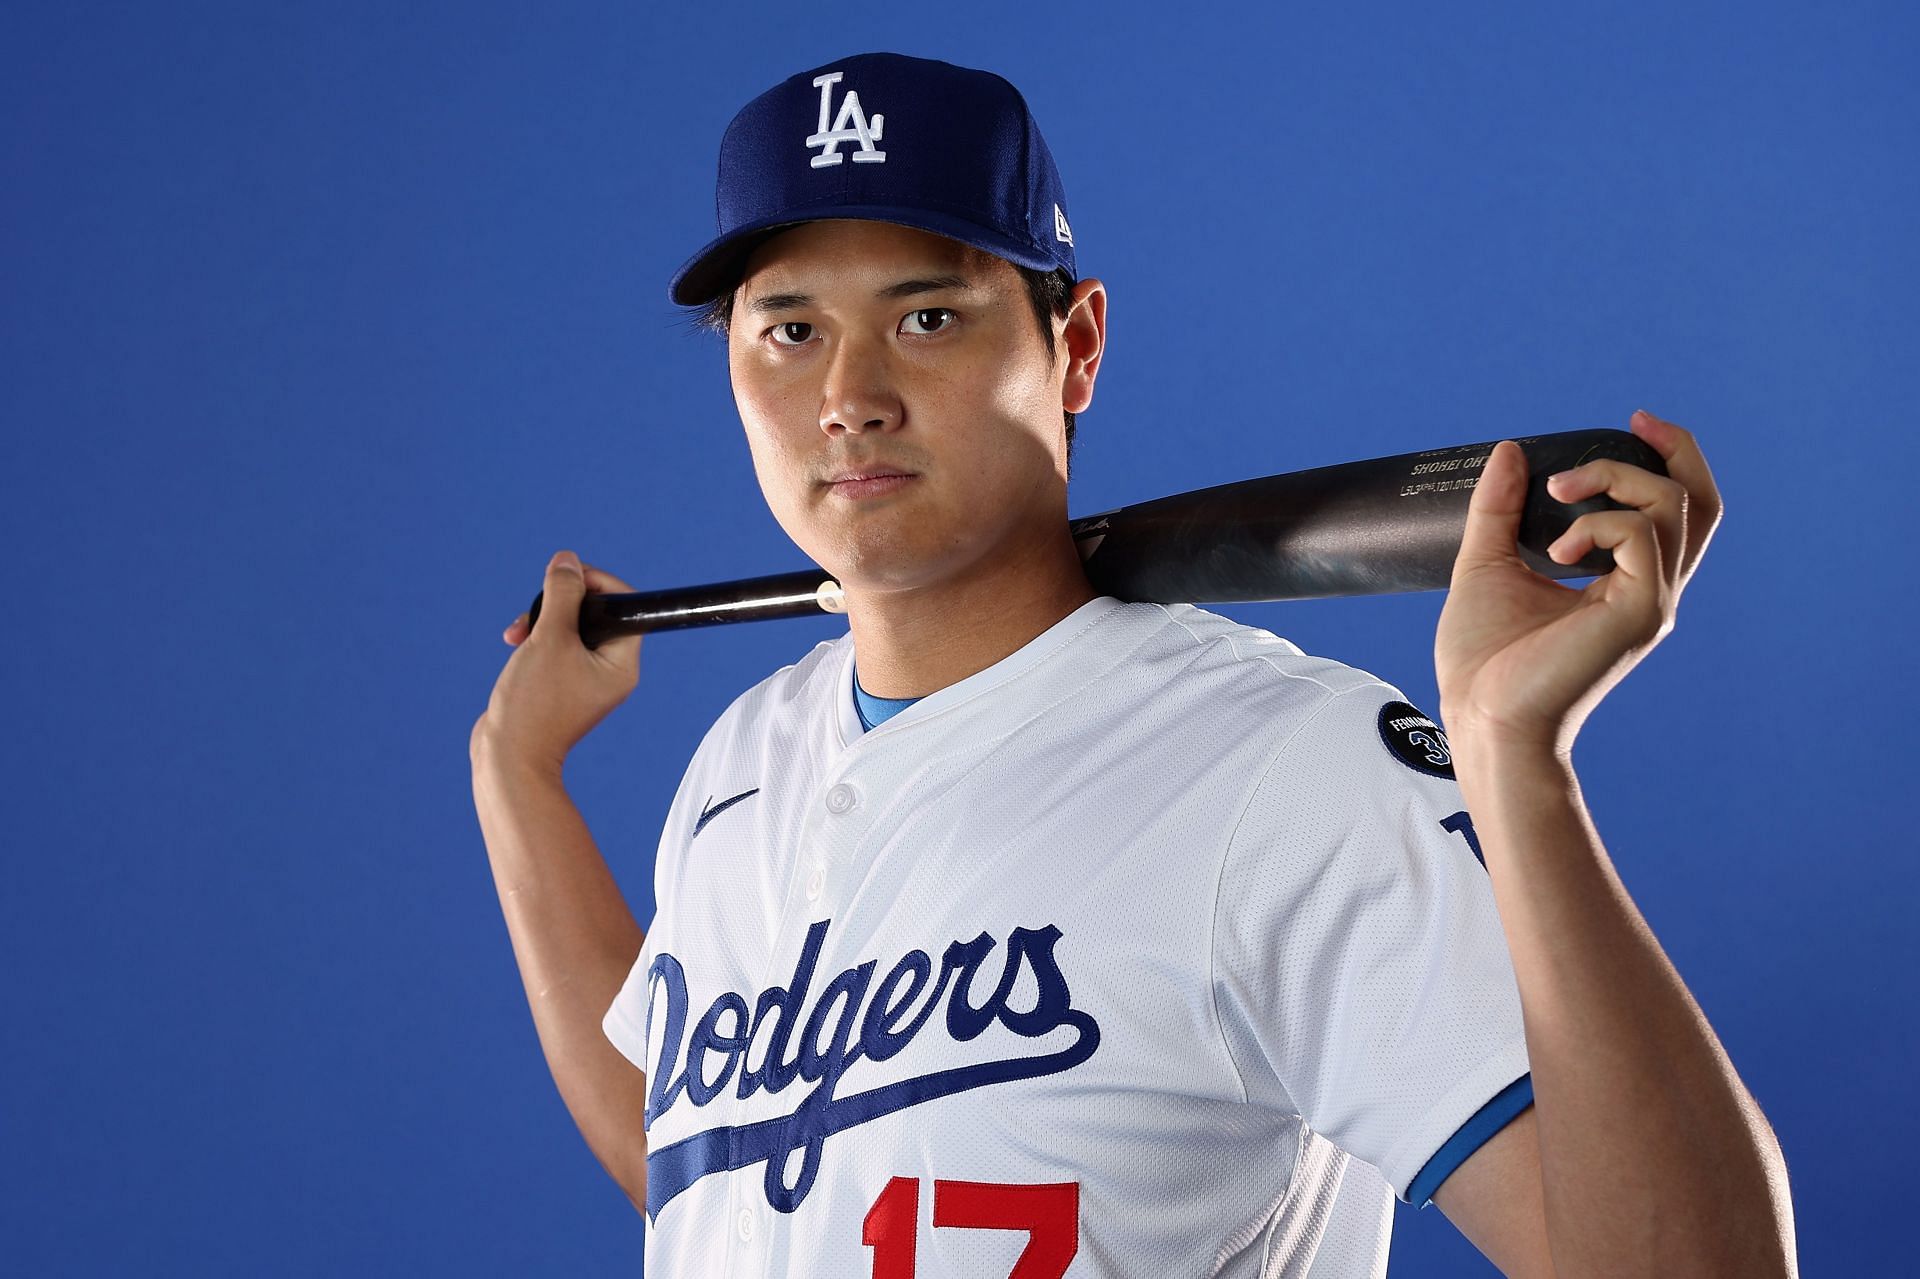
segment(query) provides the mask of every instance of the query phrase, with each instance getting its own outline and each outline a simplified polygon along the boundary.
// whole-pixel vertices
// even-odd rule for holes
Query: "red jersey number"
[[[935,1180],[933,1218],[934,1228],[1019,1230],[1028,1232],[1030,1238],[1007,1279],[1060,1279],[1078,1249],[1078,1183],[1008,1184]],[[919,1195],[919,1179],[896,1176],[888,1182],[864,1218],[862,1242],[875,1250],[872,1279],[914,1279]]]

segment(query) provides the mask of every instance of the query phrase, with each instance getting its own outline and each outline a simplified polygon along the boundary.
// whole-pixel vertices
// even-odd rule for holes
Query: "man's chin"
[[[936,590],[953,583],[961,573],[962,566],[951,554],[932,556],[898,547],[866,546],[834,554],[829,564],[825,558],[816,561],[839,583],[850,599]]]

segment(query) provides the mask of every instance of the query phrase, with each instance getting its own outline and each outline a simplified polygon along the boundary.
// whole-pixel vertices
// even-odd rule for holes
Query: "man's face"
[[[988,573],[1062,533],[1066,518],[1066,465],[1062,391],[1064,356],[1050,358],[1022,278],[1010,263],[943,237],[878,221],[831,220],[804,224],[766,241],[750,258],[736,296],[728,340],[732,387],[769,509],[796,544],[848,587],[900,591]],[[840,476],[890,474],[906,477],[862,485],[835,481]]]

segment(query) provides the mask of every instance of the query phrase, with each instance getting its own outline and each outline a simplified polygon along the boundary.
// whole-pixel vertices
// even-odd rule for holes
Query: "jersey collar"
[[[854,650],[851,632],[842,637],[834,700],[841,749],[862,737],[899,731],[969,702],[1029,670],[1127,606],[1124,602],[1112,596],[1096,596],[996,663],[956,683],[925,696],[870,731],[862,728],[854,702],[853,685]]]

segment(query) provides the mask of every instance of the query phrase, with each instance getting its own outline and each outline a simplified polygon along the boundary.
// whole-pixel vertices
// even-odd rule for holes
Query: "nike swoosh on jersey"
[[[697,836],[712,819],[728,808],[757,793],[761,789],[756,787],[731,797],[717,804],[712,803],[711,797],[693,829],[690,839]]]

